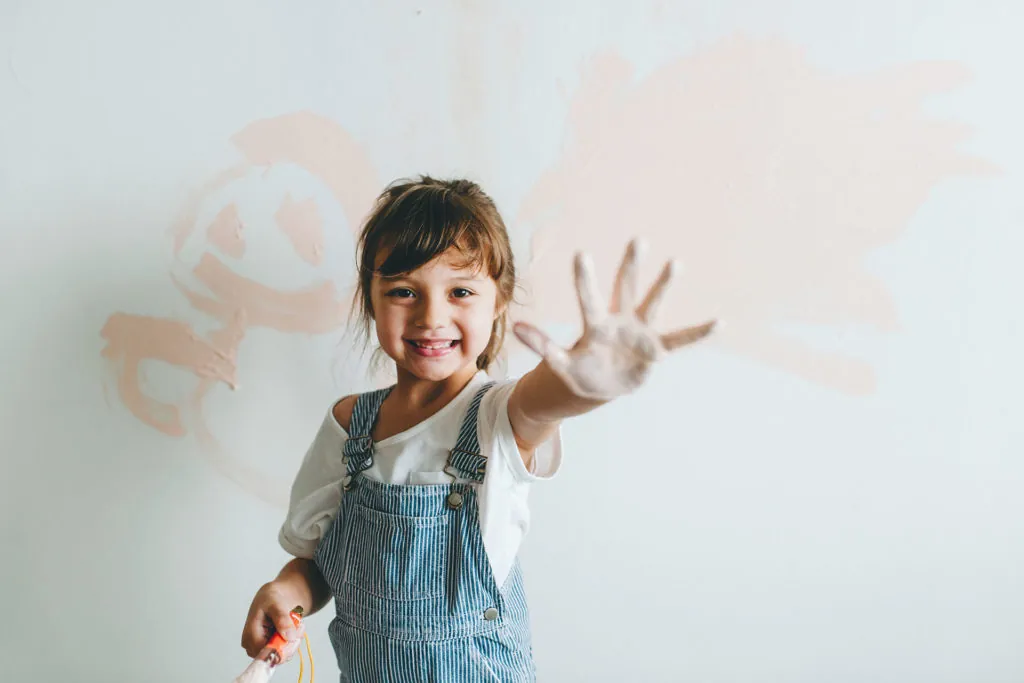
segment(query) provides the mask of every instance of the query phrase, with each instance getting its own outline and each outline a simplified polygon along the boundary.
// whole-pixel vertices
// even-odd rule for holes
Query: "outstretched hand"
[[[635,239],[629,243],[617,274],[610,305],[606,307],[600,298],[592,263],[587,255],[577,254],[575,261],[575,282],[583,319],[583,334],[570,349],[563,349],[535,326],[520,322],[514,326],[515,335],[527,346],[544,358],[552,369],[578,397],[600,401],[607,401],[631,392],[643,384],[655,362],[669,352],[705,338],[715,326],[715,320],[661,335],[651,326],[659,303],[673,276],[673,263],[668,261],[640,304],[636,304],[638,245]]]

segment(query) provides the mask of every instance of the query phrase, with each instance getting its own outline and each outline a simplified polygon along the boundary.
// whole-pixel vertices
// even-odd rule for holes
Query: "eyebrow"
[[[387,282],[391,282],[408,279],[411,279],[408,274],[382,275],[378,273],[378,277],[383,281]],[[485,276],[480,275],[476,277],[458,277],[450,278],[448,282],[479,282],[485,280]]]

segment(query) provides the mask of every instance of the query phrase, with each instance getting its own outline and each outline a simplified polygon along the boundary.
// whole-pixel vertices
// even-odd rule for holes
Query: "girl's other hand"
[[[304,624],[296,627],[289,613],[300,603],[300,597],[285,583],[273,581],[261,587],[252,601],[242,634],[241,645],[248,655],[253,658],[266,656],[264,651],[273,633],[278,632],[289,642],[283,650],[284,661],[289,660],[296,650],[300,640],[304,634]]]

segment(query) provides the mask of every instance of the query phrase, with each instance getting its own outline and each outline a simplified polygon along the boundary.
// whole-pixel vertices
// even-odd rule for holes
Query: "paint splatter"
[[[107,343],[101,355],[115,364],[118,392],[122,401],[139,420],[152,427],[172,436],[183,436],[187,432],[181,416],[181,406],[158,401],[143,393],[141,387],[140,364],[147,360],[159,360],[179,368],[211,383],[221,381],[234,389],[236,385],[236,364],[237,348],[244,335],[244,313],[238,310],[229,318],[227,326],[211,339],[203,339],[188,325],[179,321],[119,313],[109,317],[100,334]]]
[[[609,281],[624,244],[634,234],[647,238],[658,258],[647,258],[647,267],[656,269],[660,258],[679,257],[683,274],[676,286],[686,303],[667,302],[665,324],[672,327],[715,317],[727,323],[711,343],[836,390],[857,394],[874,390],[874,371],[867,363],[840,352],[820,350],[779,328],[788,323],[831,326],[868,324],[886,332],[897,328],[897,312],[884,284],[865,269],[865,257],[876,247],[895,241],[938,183],[950,177],[993,172],[991,164],[956,151],[969,132],[965,126],[926,118],[921,105],[929,95],[961,85],[969,76],[962,65],[936,62],[912,64],[854,76],[834,75],[812,65],[801,49],[780,41],[736,37],[664,66],[637,80],[625,59],[612,53],[589,60],[572,102],[566,151],[527,196],[515,223],[532,228],[532,259],[526,274],[532,301],[519,316],[543,323],[572,323],[579,319],[570,281],[572,252],[584,248],[593,254],[603,281]]]
[[[324,244],[323,224],[315,201],[310,198],[299,201],[294,200],[289,193],[284,199],[281,206],[275,215],[276,220],[279,226],[289,239],[296,252],[303,260],[312,265],[318,265],[322,264]]]
[[[174,282],[195,309],[222,319],[236,310],[245,310],[248,327],[265,327],[289,333],[323,334],[339,328],[344,322],[348,309],[348,301],[339,295],[333,281],[325,281],[300,290],[284,291],[263,285],[237,273],[212,253],[205,252],[191,273],[213,294],[206,295],[189,288],[175,277]]]
[[[212,221],[207,230],[207,239],[210,244],[216,247],[227,255],[237,259],[243,257],[245,249],[242,224],[239,218],[237,204],[231,203],[223,208]]]

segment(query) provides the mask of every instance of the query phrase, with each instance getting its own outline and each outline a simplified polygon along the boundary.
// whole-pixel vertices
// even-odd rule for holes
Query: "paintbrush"
[[[266,646],[257,657],[253,659],[244,671],[234,679],[233,683],[267,683],[272,676],[277,666],[287,659],[286,654],[286,648],[296,643],[289,643],[279,632],[275,632]],[[290,615],[296,627],[301,627],[301,618],[303,611],[300,606],[293,609]]]

